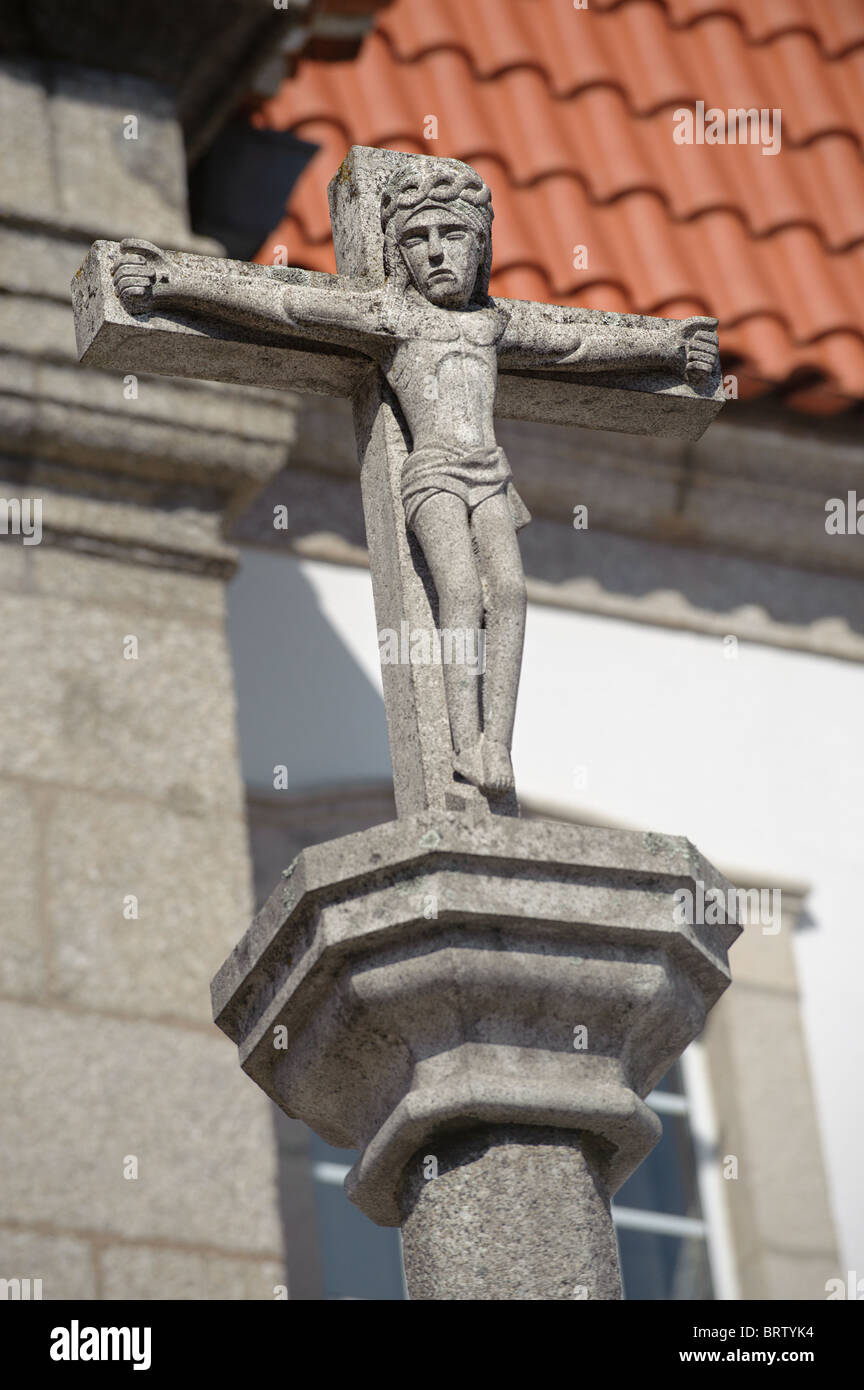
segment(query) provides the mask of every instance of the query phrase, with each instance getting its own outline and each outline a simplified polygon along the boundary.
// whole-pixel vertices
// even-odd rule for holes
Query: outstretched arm
[[[371,350],[378,335],[380,294],[346,288],[334,276],[332,288],[288,283],[258,267],[249,267],[249,272],[227,273],[204,262],[193,271],[185,258],[162,251],[145,240],[129,239],[123,241],[112,271],[116,293],[127,312],[138,314],[174,309],[182,313],[229,322],[270,335],[275,333],[318,339]]]
[[[580,372],[604,372],[620,370],[666,370],[699,385],[711,376],[718,359],[717,320],[705,317],[693,317],[682,321],[659,319],[651,321],[650,327],[631,326],[600,322],[568,323],[533,319],[520,325],[512,318],[501,344],[501,364],[511,367],[531,367],[568,368]]]

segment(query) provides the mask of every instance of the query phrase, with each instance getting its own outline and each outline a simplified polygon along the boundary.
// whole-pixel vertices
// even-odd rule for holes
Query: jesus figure
[[[513,789],[511,749],[525,625],[526,591],[516,532],[531,519],[515,488],[507,458],[495,439],[494,414],[499,358],[516,367],[567,367],[573,371],[664,370],[695,383],[709,379],[718,358],[715,319],[655,320],[653,329],[548,322],[526,342],[509,312],[488,295],[492,255],[490,190],[474,169],[456,160],[437,158],[393,174],[381,194],[381,224],[384,235],[384,284],[370,289],[336,279],[328,288],[249,278],[199,277],[146,241],[124,240],[114,268],[115,290],[128,312],[140,313],[163,307],[239,322],[249,329],[331,341],[363,351],[376,361],[398,401],[411,443],[400,480],[405,522],[421,547],[437,593],[439,629],[469,635],[485,631],[485,667],[481,677],[460,662],[445,663],[443,670],[455,776],[493,795]]]

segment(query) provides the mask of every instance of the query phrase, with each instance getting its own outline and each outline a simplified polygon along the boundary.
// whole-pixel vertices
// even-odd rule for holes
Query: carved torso
[[[497,346],[508,321],[507,313],[491,307],[464,311],[441,309],[407,295],[400,309],[393,347],[381,363],[386,380],[397,396],[411,433],[414,450],[437,445],[473,450],[495,447],[494,412],[498,373]]]

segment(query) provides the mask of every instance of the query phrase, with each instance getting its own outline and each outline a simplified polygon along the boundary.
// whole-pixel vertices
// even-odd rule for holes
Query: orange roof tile
[[[473,163],[492,186],[496,210],[493,294],[672,316],[709,312],[719,318],[724,359],[737,371],[742,395],[784,388],[790,403],[808,411],[837,412],[864,396],[864,5],[860,0],[591,0],[589,10],[575,10],[571,0],[397,0],[380,14],[356,62],[308,62],[250,117],[258,126],[289,130],[320,147],[292,194],[285,217],[257,258],[271,259],[274,244],[286,245],[291,264],[333,269],[325,185],[353,142],[450,155]],[[675,144],[673,111],[700,102],[722,109],[752,107],[781,111],[782,148],[772,156],[753,144]],[[576,245],[588,247],[588,268],[573,268]],[[438,119],[437,139],[423,138],[428,116]]]
[[[800,32],[814,35],[828,56],[836,56],[864,42],[864,10],[858,0],[725,0],[665,0],[665,6],[674,25],[685,26],[709,15],[721,13],[733,14],[751,41],[763,43],[789,32]],[[608,10],[619,4],[621,0],[592,0],[597,9]]]

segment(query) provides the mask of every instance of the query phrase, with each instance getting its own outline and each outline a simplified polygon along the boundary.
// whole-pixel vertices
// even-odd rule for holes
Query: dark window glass
[[[684,1087],[682,1074],[680,1063],[676,1061],[669,1070],[654,1088],[656,1091],[669,1092],[680,1095],[684,1095]]]
[[[324,1297],[329,1300],[352,1299],[375,1301],[391,1301],[404,1299],[399,1234],[396,1228],[378,1227],[348,1200],[340,1183],[317,1180],[315,1186],[319,1239],[319,1249]],[[310,1147],[312,1161],[352,1165],[358,1155],[352,1151],[335,1149],[313,1134]]]
[[[696,1179],[692,1141],[687,1116],[663,1114],[661,1118],[663,1127],[662,1137],[658,1144],[617,1193],[615,1199],[616,1205],[697,1218],[701,1215]]]
[[[713,1296],[705,1242],[700,1238],[688,1238],[619,1228],[617,1234],[622,1270],[625,1299],[633,1301],[709,1301]]]

